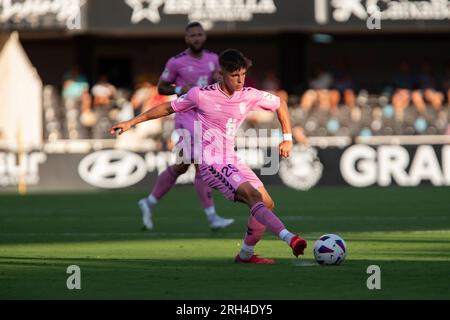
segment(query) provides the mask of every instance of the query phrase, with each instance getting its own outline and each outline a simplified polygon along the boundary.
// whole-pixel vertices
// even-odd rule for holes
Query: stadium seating
[[[402,110],[395,110],[390,103],[390,97],[383,94],[379,95],[369,94],[363,90],[357,95],[356,104],[353,108],[341,104],[336,110],[332,110],[315,106],[308,110],[302,109],[299,105],[299,96],[293,95],[289,96],[288,103],[290,108],[293,126],[299,126],[303,127],[307,136],[318,137],[343,136],[349,137],[368,136],[413,135],[445,135],[449,133],[450,112],[448,106],[444,105],[439,111],[429,105],[424,112],[419,112],[412,104]],[[118,119],[118,115],[129,106],[129,93],[122,90],[120,96],[113,109],[95,110],[91,117],[81,116],[81,101],[61,98],[53,86],[45,86],[43,99],[45,126],[45,141],[51,141],[62,139],[106,139],[111,138],[108,132],[110,125]],[[264,129],[278,129],[276,116],[271,118],[256,116],[242,126],[244,130],[249,128]],[[164,128],[171,128],[170,124],[165,124]]]

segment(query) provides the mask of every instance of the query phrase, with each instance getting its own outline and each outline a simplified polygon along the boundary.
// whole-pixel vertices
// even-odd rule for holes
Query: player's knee
[[[256,189],[249,185],[242,188],[240,188],[237,195],[239,200],[240,200],[250,205],[252,205],[258,202],[262,202],[263,201],[262,194]]]
[[[269,199],[268,201],[267,198],[264,202],[265,207],[270,210],[272,211],[275,207],[275,202],[274,204],[273,200]]]
[[[263,198],[262,199],[262,194],[256,189],[252,188],[247,191],[248,200],[249,199],[251,203],[262,202]]]

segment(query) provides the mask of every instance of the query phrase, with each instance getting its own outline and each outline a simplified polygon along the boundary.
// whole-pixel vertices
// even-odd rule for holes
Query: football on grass
[[[335,234],[325,234],[320,237],[314,244],[314,255],[315,259],[319,264],[324,265],[339,265],[345,260],[347,252],[347,248],[344,240],[339,236]]]

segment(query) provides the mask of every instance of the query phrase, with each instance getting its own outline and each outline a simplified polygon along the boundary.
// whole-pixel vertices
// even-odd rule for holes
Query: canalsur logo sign
[[[365,21],[374,15],[379,16],[380,20],[446,20],[450,19],[450,0],[435,0],[419,1],[397,0],[315,0],[315,19],[318,24],[327,24],[331,19],[337,22],[347,22],[352,17]]]
[[[39,152],[35,152],[24,154],[22,157],[12,152],[0,152],[0,187],[17,186],[21,178],[22,177],[27,185],[38,185],[40,180],[39,167],[47,161],[47,157],[45,153]]]
[[[11,23],[15,24],[24,23],[34,26],[39,26],[44,18],[47,19],[52,16],[58,23],[65,23],[67,28],[71,30],[81,28],[81,7],[85,4],[86,0],[42,0],[38,1],[34,0],[0,0],[0,23]]]
[[[190,21],[201,21],[206,29],[212,28],[215,22],[224,21],[229,21],[233,22],[238,21],[251,21],[254,14],[272,14],[276,12],[277,8],[273,0],[232,0],[226,1],[206,0],[202,1],[192,0],[124,0],[126,4],[133,9],[131,20],[133,24],[139,23],[143,20],[147,20],[155,24],[161,21],[161,12],[166,15],[187,15]]]

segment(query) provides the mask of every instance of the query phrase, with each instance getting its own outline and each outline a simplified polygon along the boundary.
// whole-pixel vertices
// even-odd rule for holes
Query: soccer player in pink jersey
[[[234,150],[234,141],[236,131],[250,111],[261,110],[276,112],[282,128],[284,138],[279,147],[279,154],[283,157],[288,157],[293,147],[290,121],[288,109],[286,103],[270,93],[243,86],[247,69],[251,66],[251,62],[238,51],[230,48],[222,53],[219,60],[222,78],[218,83],[201,88],[195,87],[174,101],[162,104],[128,121],[116,124],[111,129],[111,135],[117,130],[121,133],[141,122],[166,116],[174,112],[184,112],[190,110],[196,110],[202,131],[201,154],[196,160],[201,160],[199,166],[202,179],[211,187],[217,189],[229,200],[242,202],[248,205],[250,212],[246,234],[240,251],[235,258],[236,263],[273,263],[273,260],[261,258],[254,254],[254,247],[262,237],[266,228],[288,244],[292,249],[294,256],[302,255],[307,245],[305,240],[287,230],[282,222],[272,211],[274,204],[263,184],[253,171],[239,160]]]
[[[204,49],[204,44],[206,40],[206,34],[201,24],[197,22],[190,22],[185,29],[185,40],[188,48],[168,61],[158,84],[159,93],[163,95],[181,95],[187,93],[189,89],[195,86],[203,87],[214,82],[218,76],[219,68],[217,54],[208,51]],[[142,212],[144,228],[149,229],[153,229],[153,209],[163,196],[168,193],[175,184],[178,177],[186,172],[191,164],[188,163],[180,163],[168,167],[158,178],[152,191],[149,196],[139,201],[139,206]],[[201,179],[197,164],[194,185],[198,196],[208,220],[210,228],[214,230],[225,228],[233,223],[235,219],[226,219],[221,217],[217,214],[212,196],[212,189]],[[175,129],[181,129],[188,130],[191,137],[194,137],[194,121],[198,119],[195,110],[191,110],[183,113],[177,113],[175,116]],[[182,148],[193,150],[193,139],[191,139],[189,148]],[[189,143],[180,137],[179,144]]]

